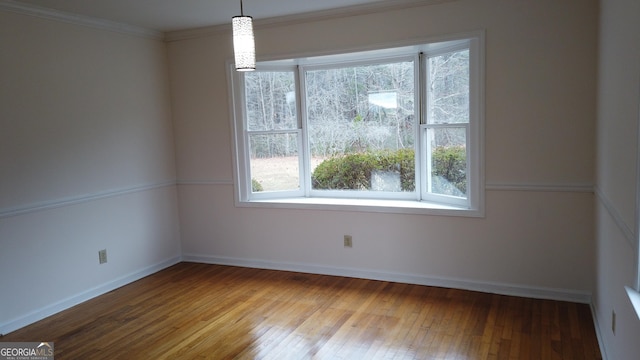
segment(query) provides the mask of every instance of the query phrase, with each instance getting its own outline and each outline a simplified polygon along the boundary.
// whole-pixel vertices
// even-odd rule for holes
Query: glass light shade
[[[252,16],[236,16],[232,18],[233,42],[234,46],[235,66],[237,71],[251,71],[255,70],[255,45],[252,22]]]

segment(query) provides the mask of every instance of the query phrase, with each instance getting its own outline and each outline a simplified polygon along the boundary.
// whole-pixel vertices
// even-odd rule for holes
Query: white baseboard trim
[[[263,269],[287,271],[385,281],[459,289],[513,296],[574,302],[579,303],[591,304],[591,293],[570,290],[533,287],[498,283],[446,278],[391,272],[385,272],[368,269],[364,269],[324,266],[315,264],[303,264],[266,261],[262,260],[185,254],[181,257],[175,257],[93,288],[10,321],[0,324],[0,335],[9,333],[79,304],[162,270],[182,261]],[[595,313],[593,313],[599,343],[603,353],[603,359],[606,360],[604,349]]]
[[[0,335],[6,334],[31,324],[62,311],[98,296],[106,293],[145,277],[178,263],[181,261],[181,257],[178,256],[148,267],[128,275],[123,276],[73,296],[27,314],[5,323],[0,324]]]
[[[368,269],[362,269],[326,266],[314,264],[306,264],[275,262],[262,260],[196,255],[198,254],[183,254],[182,261],[265,269],[301,272],[306,273],[350,277],[431,286],[451,288],[513,296],[574,302],[587,304],[591,304],[591,293],[562,289],[546,288],[488,282],[481,282],[470,280],[435,277],[420,275],[390,272],[385,272]]]
[[[608,360],[608,356],[606,350],[604,338],[601,329],[596,310],[595,305],[592,301],[590,305],[592,316],[592,320],[593,318],[596,336],[600,350],[601,355],[603,360]]]

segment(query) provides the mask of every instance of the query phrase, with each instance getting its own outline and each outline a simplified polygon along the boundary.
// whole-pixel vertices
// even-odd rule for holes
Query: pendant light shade
[[[241,1],[241,15],[232,17],[233,44],[234,48],[235,66],[237,71],[251,71],[255,70],[255,45],[252,22],[252,17],[243,15],[242,0]]]

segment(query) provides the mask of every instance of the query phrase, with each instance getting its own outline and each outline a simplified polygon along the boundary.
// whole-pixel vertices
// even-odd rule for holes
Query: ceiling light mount
[[[241,15],[232,17],[232,26],[235,66],[237,71],[252,71],[256,69],[255,58],[255,44],[252,21],[254,19],[250,16],[245,16],[243,10],[243,2],[240,0]]]

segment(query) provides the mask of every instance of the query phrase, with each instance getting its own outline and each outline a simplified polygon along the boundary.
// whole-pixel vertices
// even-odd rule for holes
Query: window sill
[[[637,291],[629,287],[625,287],[626,291],[638,317],[640,320],[640,293]]]
[[[432,203],[407,200],[352,199],[344,198],[285,198],[281,199],[258,200],[244,201],[238,201],[236,205],[242,207],[274,208],[312,210],[321,210],[344,211],[409,214],[473,217],[484,217],[483,211],[476,209],[472,209]]]

